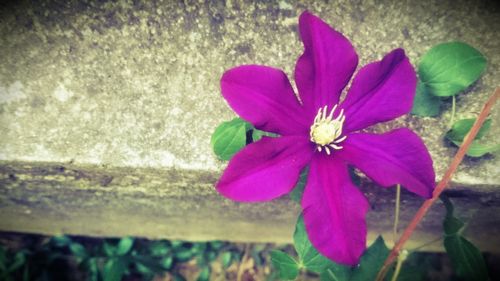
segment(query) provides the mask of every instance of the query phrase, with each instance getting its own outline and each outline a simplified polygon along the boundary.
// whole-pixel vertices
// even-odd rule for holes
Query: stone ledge
[[[120,236],[129,235],[153,238],[183,239],[196,241],[213,239],[246,242],[269,242],[286,243],[291,242],[294,223],[301,208],[286,196],[268,203],[252,204],[235,203],[219,196],[213,188],[217,174],[194,171],[116,168],[92,166],[81,167],[70,164],[42,163],[37,164],[2,162],[0,168],[0,230],[17,231],[50,234],[68,234],[98,236]],[[466,235],[484,250],[496,252],[500,249],[500,226],[497,221],[500,210],[500,193],[458,187],[447,192],[456,205],[458,215],[469,220]],[[368,216],[370,240],[381,234],[390,242],[392,234],[394,190],[380,188],[364,181],[362,189],[373,207]],[[408,247],[412,248],[441,237],[444,207],[436,204],[415,234]],[[407,223],[423,200],[409,193],[402,192],[401,221]],[[434,251],[443,249],[438,241],[421,249]]]
[[[297,17],[304,10],[308,8],[351,39],[360,57],[360,66],[380,58],[393,48],[403,47],[414,65],[432,45],[448,41],[460,40],[473,45],[488,58],[488,68],[482,78],[468,92],[458,96],[457,118],[474,117],[500,78],[500,20],[500,11],[494,3],[486,1],[347,1],[298,3],[284,0],[277,3],[228,1],[183,2],[159,1],[122,1],[118,4],[74,1],[62,5],[53,0],[0,6],[0,130],[2,134],[0,141],[0,230],[111,236],[132,235],[200,240],[223,239],[236,241],[289,242],[299,207],[285,198],[269,203],[253,205],[238,204],[222,198],[215,193],[213,186],[225,164],[212,155],[209,139],[216,125],[235,116],[219,94],[219,80],[224,70],[242,64],[264,64],[284,69],[292,78],[294,62],[303,50],[297,34]],[[498,250],[500,157],[489,156],[478,160],[466,159],[455,176],[450,194],[455,197],[459,213],[469,220],[469,235],[485,250]],[[451,112],[445,105],[443,113],[436,118],[403,117],[393,122],[376,126],[373,130],[379,132],[407,125],[422,136],[434,159],[439,179],[457,149],[445,145],[443,138]],[[393,197],[393,190],[373,188],[366,182],[363,188],[374,208],[369,217],[371,238],[379,232],[390,238]],[[430,241],[441,233],[442,208],[436,205],[417,234],[418,243]],[[404,193],[402,221],[407,221],[419,205],[420,200]],[[488,137],[500,135],[500,126],[494,125]],[[500,112],[496,109],[491,117],[498,125]]]

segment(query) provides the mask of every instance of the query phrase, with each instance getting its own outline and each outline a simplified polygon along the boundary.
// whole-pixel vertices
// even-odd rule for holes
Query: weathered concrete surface
[[[118,4],[73,2],[65,5],[43,1],[37,4],[22,4],[3,6],[0,15],[0,155],[2,169],[0,229],[50,233],[61,232],[96,235],[116,235],[133,234],[154,237],[160,236],[193,239],[219,239],[273,241],[289,241],[293,218],[299,209],[286,199],[260,205],[241,205],[219,198],[212,186],[225,164],[217,160],[211,153],[209,138],[217,124],[234,116],[219,94],[219,79],[224,70],[237,65],[251,63],[271,65],[292,73],[295,61],[303,50],[297,34],[297,18],[301,11],[308,9],[320,16],[351,39],[358,52],[361,65],[380,58],[393,48],[404,47],[413,63],[434,44],[454,40],[464,41],[479,49],[488,59],[488,70],[470,91],[458,97],[457,118],[474,117],[500,78],[500,9],[491,2],[453,1],[299,2],[256,3],[239,1],[176,2],[170,1],[122,1]],[[453,186],[460,190],[459,212],[465,215],[482,230],[474,233],[485,248],[497,249],[499,216],[500,157],[489,156],[478,160],[467,159],[454,178]],[[431,151],[440,178],[456,149],[446,146],[443,140],[449,117],[449,109],[437,118],[402,117],[397,121],[375,127],[376,132],[407,124],[421,135]],[[393,191],[378,191],[369,198],[377,210],[372,233],[390,231],[390,199]],[[417,239],[424,241],[437,235],[441,218],[437,212]],[[489,140],[500,133],[500,113],[498,109],[492,115],[494,121]],[[407,202],[411,206],[420,203],[413,198]],[[480,212],[487,212],[488,217],[480,216]]]

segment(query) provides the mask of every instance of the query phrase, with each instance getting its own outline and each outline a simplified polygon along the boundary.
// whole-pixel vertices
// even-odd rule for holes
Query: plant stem
[[[449,124],[448,128],[449,127],[450,129],[453,125],[455,117],[456,107],[456,97],[454,94],[452,97],[452,108]]]
[[[386,273],[403,247],[414,231],[417,226],[426,214],[432,205],[447,186],[458,166],[462,161],[469,147],[483,124],[496,101],[500,96],[500,87],[497,87],[491,97],[489,98],[468,134],[465,137],[463,142],[452,161],[449,167],[441,180],[434,190],[431,198],[425,201],[417,212],[408,226],[407,226],[399,240],[393,248],[384,263],[377,276],[376,280],[380,281],[384,280]]]
[[[425,247],[442,240],[443,238],[444,237],[439,237],[431,241],[425,243],[410,250],[411,252],[415,252],[420,249]]]
[[[396,189],[395,216],[394,221],[393,234],[393,238],[394,244],[396,244],[397,238],[398,228],[399,220],[400,204],[400,200],[401,188],[400,184],[397,184]]]
[[[400,271],[403,263],[406,259],[408,255],[408,251],[404,250],[402,250],[398,257],[395,271],[391,279],[391,281],[396,281],[398,276],[399,276]]]
[[[244,250],[244,254],[240,262],[237,273],[237,277],[236,279],[237,281],[241,281],[243,276],[243,274],[246,270],[246,263],[249,255],[250,249],[250,243],[248,243],[247,245],[246,243]]]

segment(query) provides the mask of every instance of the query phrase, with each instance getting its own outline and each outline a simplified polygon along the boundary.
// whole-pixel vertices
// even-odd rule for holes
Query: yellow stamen
[[[333,120],[334,113],[337,108],[336,104],[329,113],[327,116],[327,105],[319,109],[318,112],[310,129],[310,140],[317,144],[317,149],[320,153],[324,149],[327,155],[331,155],[331,149],[336,150],[344,148],[338,144],[345,140],[347,136],[342,136],[343,124],[345,120],[344,110],[342,108],[338,115]]]

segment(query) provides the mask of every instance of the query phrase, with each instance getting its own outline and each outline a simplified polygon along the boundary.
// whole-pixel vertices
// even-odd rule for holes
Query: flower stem
[[[408,251],[406,250],[402,250],[398,257],[395,271],[391,279],[391,281],[396,281],[401,269],[403,263],[406,259],[408,256]]]
[[[449,124],[448,128],[449,127],[450,129],[453,125],[455,117],[456,107],[456,97],[454,94],[452,97],[452,108]]]
[[[383,281],[387,272],[406,242],[412,234],[417,226],[426,214],[432,205],[447,186],[450,181],[453,174],[456,170],[458,166],[462,161],[469,147],[483,124],[496,101],[500,96],[500,87],[497,87],[491,97],[489,98],[468,134],[465,136],[464,140],[443,177],[434,190],[432,197],[424,202],[402,234],[399,240],[393,248],[384,263],[377,276],[376,281]]]
[[[400,203],[400,198],[401,188],[400,184],[397,184],[396,187],[395,214],[394,220],[393,235],[393,239],[395,245],[397,240],[398,227],[399,221]]]

